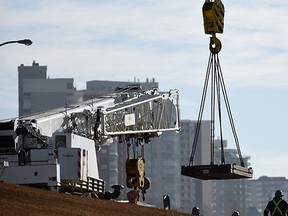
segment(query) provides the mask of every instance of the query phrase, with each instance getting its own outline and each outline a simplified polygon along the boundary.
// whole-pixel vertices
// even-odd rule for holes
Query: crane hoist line
[[[245,164],[241,153],[239,141],[236,130],[226,89],[222,71],[218,55],[222,47],[220,40],[216,37],[216,33],[223,33],[224,25],[224,6],[221,0],[210,1],[212,0],[206,0],[202,8],[204,24],[204,29],[206,34],[211,34],[210,43],[209,45],[210,53],[204,84],[200,106],[192,148],[189,164],[190,165],[181,167],[181,174],[187,176],[204,180],[215,179],[228,179],[251,178],[253,173],[252,168],[245,167]],[[210,83],[210,111],[211,111],[210,115],[211,119],[210,124],[210,164],[206,165],[200,164],[195,165],[194,163],[200,130],[209,85]],[[233,164],[226,163],[225,157],[223,137],[222,106],[222,101],[224,101],[233,136],[236,146],[237,153],[239,158],[239,165],[233,161]],[[221,147],[220,154],[220,164],[215,163],[215,121],[218,120],[220,143]]]

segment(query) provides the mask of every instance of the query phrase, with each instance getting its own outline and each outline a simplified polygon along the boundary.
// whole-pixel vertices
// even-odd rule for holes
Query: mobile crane
[[[151,138],[160,136],[163,131],[180,131],[178,100],[178,90],[161,93],[155,88],[144,93],[140,85],[126,87],[112,94],[102,96],[88,101],[43,112],[0,121],[0,181],[8,183],[30,185],[38,187],[46,187],[54,191],[83,193],[92,192],[100,197],[104,197],[104,181],[99,177],[96,153],[107,140],[112,138],[127,143],[127,148],[135,143],[144,146]],[[145,191],[149,188],[150,183],[145,176],[144,158],[138,155],[134,158],[128,157],[126,164],[127,183],[128,187]],[[119,191],[119,186],[113,188]]]

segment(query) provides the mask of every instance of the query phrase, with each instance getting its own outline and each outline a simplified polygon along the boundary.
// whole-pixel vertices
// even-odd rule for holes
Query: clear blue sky
[[[154,78],[160,85],[160,90],[179,89],[180,95],[181,118],[195,120],[198,114],[199,105],[209,53],[208,47],[209,36],[204,34],[201,8],[205,0],[184,0],[119,0],[100,1],[92,0],[36,0],[1,0],[0,9],[0,42],[29,38],[33,41],[33,45],[29,47],[13,44],[1,47],[0,52],[0,101],[0,119],[17,116],[18,103],[17,86],[17,68],[20,64],[31,65],[34,60],[42,65],[48,65],[48,73],[51,78],[75,78],[77,90],[85,88],[85,82],[89,80],[98,80],[133,81],[135,77],[141,81]],[[218,35],[223,45],[219,56],[243,156],[250,155],[255,179],[262,175],[288,177],[287,137],[286,139],[288,117],[287,112],[288,75],[287,71],[288,49],[287,37],[288,5],[287,0],[270,1],[264,0],[260,2],[256,0],[244,1],[227,0],[223,2],[225,6],[225,21],[224,34]],[[228,125],[224,130],[229,147],[235,147]]]

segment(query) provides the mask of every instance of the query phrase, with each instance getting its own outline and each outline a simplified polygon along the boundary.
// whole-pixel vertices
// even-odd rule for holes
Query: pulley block
[[[217,0],[213,1],[209,0],[206,0],[202,8],[202,10],[204,25],[205,34],[210,34],[223,33],[224,27],[224,6],[221,0]]]
[[[218,38],[217,39],[215,35],[212,35],[211,39],[210,37],[210,41],[209,48],[211,53],[214,54],[218,54],[221,50],[222,46],[221,42]]]
[[[144,164],[144,160],[142,157],[138,157],[134,159],[132,159],[128,158],[126,161],[126,181],[127,187],[132,188],[137,188],[137,187],[141,190],[147,190],[150,186],[150,181],[149,179],[145,177],[145,172],[144,168],[145,168]]]

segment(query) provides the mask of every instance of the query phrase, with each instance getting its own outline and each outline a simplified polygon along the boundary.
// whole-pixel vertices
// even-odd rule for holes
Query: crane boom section
[[[87,111],[91,111],[96,110],[98,106],[102,106],[105,107],[109,106],[114,105],[114,100],[115,100],[112,95],[111,97],[103,98],[98,98],[81,103],[69,106],[67,106],[47,111],[22,117],[19,118],[19,121],[24,122],[30,122],[35,123],[35,126],[40,130],[41,134],[45,136],[49,136],[57,130],[62,129],[69,127],[69,120],[70,116],[76,113]]]
[[[149,137],[156,137],[160,135],[163,131],[176,131],[180,130],[179,118],[178,97],[178,91],[172,90],[167,93],[159,93],[153,92],[153,94],[146,94],[136,98],[133,98],[122,103],[118,104],[113,107],[110,107],[103,111],[103,123],[102,121],[103,132],[105,135],[114,136],[128,134],[134,134],[138,137],[143,135],[144,136],[149,134]]]
[[[31,149],[36,147],[35,143],[44,145],[48,145],[49,140],[53,135],[53,133],[71,133],[94,140],[97,147],[105,143],[107,139],[121,135],[130,134],[137,136],[154,137],[160,136],[161,132],[166,131],[176,131],[180,130],[178,101],[178,90],[172,90],[164,93],[160,93],[155,89],[145,92],[139,92],[139,88],[138,91],[134,91],[115,93],[77,104],[63,107],[39,113],[13,119],[8,122],[11,127],[6,127],[7,122],[0,122],[0,136],[5,134],[5,145],[0,142],[0,149],[5,152],[7,142],[10,146],[9,151],[13,149],[16,151],[24,144],[25,148]]]

